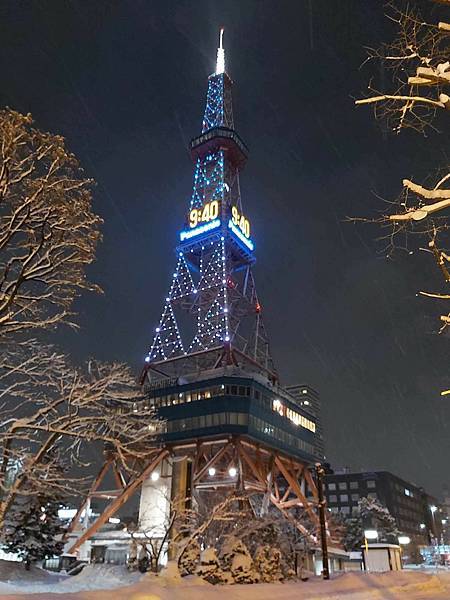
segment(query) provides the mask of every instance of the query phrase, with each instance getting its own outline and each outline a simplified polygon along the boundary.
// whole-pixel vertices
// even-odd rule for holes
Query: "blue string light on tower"
[[[192,140],[190,147],[195,166],[192,194],[184,226],[179,235],[179,243],[176,249],[178,260],[159,323],[155,327],[153,342],[146,358],[145,372],[148,382],[167,376],[179,376],[203,368],[231,364],[256,368],[274,380],[277,378],[270,353],[266,331],[263,324],[260,304],[256,292],[252,271],[255,247],[249,218],[243,213],[240,193],[239,174],[247,159],[248,149],[234,129],[232,102],[232,82],[225,69],[225,55],[223,45],[223,30],[221,30],[215,71],[209,78],[201,135]]]

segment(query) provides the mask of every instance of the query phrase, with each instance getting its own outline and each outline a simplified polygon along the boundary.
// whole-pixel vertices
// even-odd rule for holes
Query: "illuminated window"
[[[328,489],[331,490],[336,490],[336,483],[329,483],[328,485]]]
[[[373,480],[368,480],[367,483],[367,488],[372,489],[376,487],[376,482]]]
[[[377,494],[375,492],[371,492],[367,494],[367,497],[373,499],[377,499]]]
[[[348,502],[348,495],[346,494],[341,494],[340,497],[340,501],[343,502]]]
[[[353,493],[352,495],[351,493],[351,500],[354,501],[358,501],[359,499],[359,494],[357,494]]]
[[[339,490],[347,490],[347,482],[339,482]]]
[[[329,498],[329,503],[336,503],[337,501],[337,496],[335,495],[330,495]]]
[[[277,398],[272,401],[272,409],[277,412],[282,416],[284,416],[296,425],[299,425],[313,432],[317,431],[316,430],[316,426],[314,422],[293,410],[289,408],[284,406],[280,400]]]
[[[356,481],[351,481],[350,484],[350,489],[358,489],[359,485],[360,484]]]
[[[275,399],[274,401],[273,399],[273,410],[277,412],[281,415],[284,415],[283,406],[280,400],[279,399]]]

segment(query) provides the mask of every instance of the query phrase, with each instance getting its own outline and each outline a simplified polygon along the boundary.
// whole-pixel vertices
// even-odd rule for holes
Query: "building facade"
[[[325,458],[324,438],[321,414],[321,403],[319,393],[313,388],[306,384],[296,384],[294,385],[286,386],[286,390],[292,395],[296,402],[297,406],[310,415],[315,423],[316,427],[314,442],[314,453],[318,460],[322,462]]]
[[[166,422],[166,431],[163,437],[166,442],[172,442],[226,434],[235,435],[244,435],[312,463],[322,442],[318,440],[317,418],[291,394],[280,386],[272,383],[266,378],[256,373],[250,373],[237,367],[225,367],[204,372],[200,375],[185,376],[182,383],[178,380],[149,390],[149,402]]]
[[[442,511],[436,499],[425,492],[422,488],[404,480],[387,471],[376,471],[372,472],[331,472],[325,476],[325,492],[329,510],[333,513],[339,513],[349,516],[358,514],[358,501],[364,497],[375,499],[388,509],[390,513],[395,519],[400,532],[425,545],[429,544],[434,539],[439,539],[442,532]]]

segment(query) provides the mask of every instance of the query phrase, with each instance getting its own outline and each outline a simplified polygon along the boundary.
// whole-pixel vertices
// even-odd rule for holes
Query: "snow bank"
[[[180,579],[175,566],[171,566],[162,576],[147,574],[128,573],[124,567],[104,565],[87,566],[80,575],[51,583],[18,581],[0,583],[0,600],[60,600],[62,594],[65,600],[197,600],[271,600],[278,598],[285,600],[450,600],[450,571],[436,574],[401,571],[381,574],[349,573],[338,576],[327,582],[317,578],[304,582],[268,584],[214,586],[191,576]],[[42,577],[50,579],[55,576],[46,575],[44,571]]]
[[[43,570],[32,565],[28,572],[25,568],[24,563],[16,561],[10,561],[0,560],[0,582],[20,581],[26,583],[27,581],[31,581],[35,582],[40,581],[44,582],[49,580],[53,583],[55,582],[55,578],[60,579],[62,575],[54,575],[54,574]]]
[[[124,566],[116,565],[105,565],[100,564],[96,565],[87,565],[78,575],[66,577],[58,586],[58,593],[62,593],[70,591],[105,589],[117,588],[131,585],[142,579],[143,574],[139,572],[130,572]]]
[[[73,576],[64,575],[57,573],[52,573],[32,566],[30,571],[26,571],[22,563],[0,561],[0,598],[4,598],[4,594],[45,594],[45,598],[50,594],[66,594],[73,592],[89,590],[115,589],[136,583],[144,576],[138,572],[129,572],[124,566],[104,565],[87,565],[80,574]]]

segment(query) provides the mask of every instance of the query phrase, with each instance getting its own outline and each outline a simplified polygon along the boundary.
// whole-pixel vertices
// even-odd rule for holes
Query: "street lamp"
[[[437,536],[435,518],[435,513],[438,509],[436,505],[430,505],[430,508],[429,506],[432,516],[432,522],[433,526],[432,528],[433,532],[433,536]]]
[[[398,539],[399,544],[402,545],[406,545],[410,543],[411,539],[407,536],[399,536]]]

